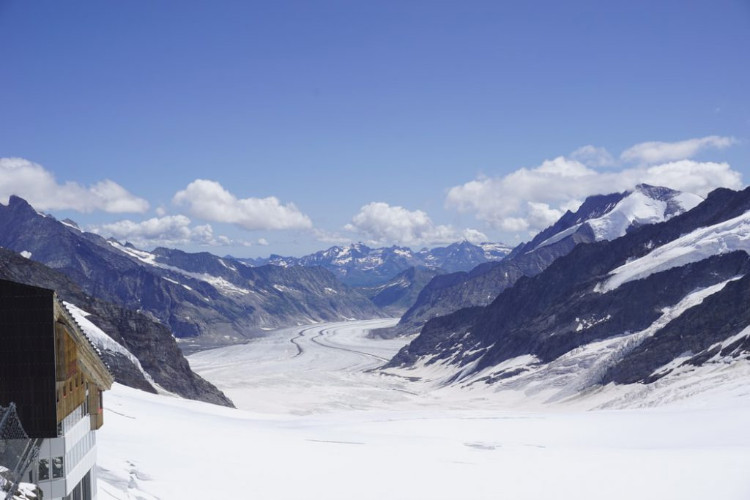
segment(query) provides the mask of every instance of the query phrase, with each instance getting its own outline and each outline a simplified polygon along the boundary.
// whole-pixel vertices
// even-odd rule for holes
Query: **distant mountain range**
[[[617,238],[642,225],[664,221],[695,206],[703,200],[698,196],[665,188],[639,184],[634,190],[621,193],[593,196],[586,199],[576,212],[567,212],[553,225],[536,235],[530,242],[519,245],[502,261],[485,263],[467,272],[460,272],[438,276],[426,285],[410,309],[404,314],[396,327],[379,333],[383,335],[404,335],[417,333],[427,320],[448,314],[464,307],[485,306],[492,302],[502,291],[512,286],[523,276],[534,276],[545,269],[558,258],[568,253],[580,244]]]
[[[486,305],[465,308],[428,320],[417,337],[390,362],[389,368],[407,376],[411,367],[427,364],[444,373],[443,383],[463,385],[488,384],[555,402],[611,384],[654,383],[709,366],[721,368],[750,359],[750,188],[740,192],[718,189],[693,208],[694,199],[662,189],[641,188],[635,192],[612,198],[600,198],[582,208],[597,216],[571,214],[559,226],[512,255],[517,258],[554,245],[582,231],[590,243],[576,245],[533,276],[520,277]]]
[[[74,225],[37,212],[25,200],[11,196],[8,206],[0,205],[0,246],[24,255],[63,273],[90,295],[126,308],[143,312],[165,325],[178,337],[200,337],[203,344],[236,342],[268,329],[309,322],[379,317],[383,314],[369,299],[338,281],[332,273],[320,267],[281,267],[268,265],[254,268],[207,253],[188,254],[180,251],[161,248],[148,252],[82,231]]]
[[[273,255],[267,258],[255,259],[236,259],[252,266],[260,266],[270,264],[283,267],[302,266],[308,267],[319,266],[331,271],[344,284],[354,287],[365,287],[383,284],[398,274],[412,267],[437,270],[443,273],[469,270],[482,263],[501,260],[511,251],[510,247],[500,243],[482,243],[475,245],[465,240],[443,247],[414,251],[409,248],[395,246],[383,248],[371,248],[359,242],[345,247],[337,246],[298,258]]]

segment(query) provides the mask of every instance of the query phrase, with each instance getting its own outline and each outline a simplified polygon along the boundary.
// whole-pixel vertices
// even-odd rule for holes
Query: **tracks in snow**
[[[406,339],[375,339],[367,337],[369,330],[390,326],[397,320],[377,320],[340,322],[302,326],[275,331],[245,344],[195,353],[189,357],[191,367],[223,390],[239,408],[256,411],[298,415],[348,409],[374,408],[408,396],[413,397],[408,381],[393,377],[384,377],[377,369],[389,360],[406,343]]]

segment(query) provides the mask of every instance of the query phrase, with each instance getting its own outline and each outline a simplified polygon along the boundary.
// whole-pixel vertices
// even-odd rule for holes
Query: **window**
[[[53,478],[60,478],[64,477],[64,463],[63,458],[64,457],[61,456],[53,458],[52,462],[52,466]]]
[[[49,478],[49,463],[47,459],[40,459],[39,462],[39,480],[48,480]]]

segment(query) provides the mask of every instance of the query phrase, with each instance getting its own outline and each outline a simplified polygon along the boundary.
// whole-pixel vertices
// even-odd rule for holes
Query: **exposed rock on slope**
[[[392,360],[389,367],[409,367],[427,363],[444,367],[447,382],[469,384],[483,382],[507,388],[544,393],[553,399],[571,396],[607,383],[651,383],[667,375],[708,363],[746,362],[750,357],[750,255],[750,189],[738,193],[721,188],[692,210],[662,223],[640,226],[621,238],[578,246],[536,276],[521,278],[488,306],[463,309],[427,322],[418,337]]]

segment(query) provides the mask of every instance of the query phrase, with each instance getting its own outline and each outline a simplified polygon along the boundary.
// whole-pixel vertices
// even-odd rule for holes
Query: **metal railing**
[[[18,488],[19,484],[28,470],[37,458],[42,439],[31,439],[25,432],[17,414],[15,404],[11,402],[7,408],[0,407],[0,495],[6,500],[12,499]]]

